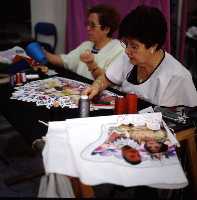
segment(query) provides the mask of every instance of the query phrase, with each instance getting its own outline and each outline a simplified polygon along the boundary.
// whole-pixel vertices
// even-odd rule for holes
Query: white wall
[[[54,23],[56,25],[58,34],[58,42],[56,50],[56,53],[62,53],[64,52],[65,42],[65,36],[66,16],[66,10],[67,0],[31,0],[31,12],[32,32],[32,36],[34,36],[34,26],[36,23],[41,21],[50,22]],[[44,40],[52,43],[52,38],[48,38]]]

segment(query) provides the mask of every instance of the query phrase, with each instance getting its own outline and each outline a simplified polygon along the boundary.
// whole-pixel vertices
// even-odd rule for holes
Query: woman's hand
[[[85,63],[86,63],[86,64],[89,72],[90,71],[92,75],[96,80],[96,78],[104,73],[103,69],[100,68],[97,64],[94,59],[94,55],[89,51],[91,50],[86,50],[85,52],[80,55],[80,60]]]
[[[91,52],[90,50],[86,50],[85,52],[81,53],[80,58],[80,60],[88,65],[94,63],[94,56]]]
[[[85,89],[82,93],[82,94],[87,95],[88,95],[91,100],[94,96],[95,96],[100,92],[107,88],[107,87],[111,85],[111,82],[107,80],[107,79],[103,73],[102,75],[97,78],[93,83],[93,84]]]
[[[82,95],[86,95],[90,97],[88,98],[91,99],[99,93],[99,88],[96,86],[90,86],[86,88],[82,93]]]

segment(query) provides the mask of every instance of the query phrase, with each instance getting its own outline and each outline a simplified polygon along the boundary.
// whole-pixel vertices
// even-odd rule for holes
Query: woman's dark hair
[[[137,7],[137,8],[133,10],[124,18],[120,24],[119,31],[119,38],[130,38],[135,39],[144,44],[145,44],[146,48],[149,48],[157,44],[157,49],[160,49],[164,43],[166,38],[167,29],[167,25],[166,20],[164,16],[158,8],[142,5]]]
[[[92,14],[90,13],[94,13],[98,14],[99,18],[99,22],[101,26],[102,30],[103,29],[109,26],[110,30],[107,36],[110,37],[112,37],[113,33],[117,30],[120,22],[120,17],[119,13],[114,9],[116,8],[110,7],[112,6],[100,4],[93,7],[88,10],[88,15]]]

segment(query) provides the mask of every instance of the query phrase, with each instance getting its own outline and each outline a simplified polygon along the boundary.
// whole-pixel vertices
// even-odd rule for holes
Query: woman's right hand
[[[80,58],[80,60],[88,65],[94,63],[94,56],[91,52],[90,50],[86,50],[85,52],[81,53]]]
[[[82,95],[86,95],[90,97],[88,98],[91,99],[99,93],[99,88],[95,86],[88,86],[82,93]]]

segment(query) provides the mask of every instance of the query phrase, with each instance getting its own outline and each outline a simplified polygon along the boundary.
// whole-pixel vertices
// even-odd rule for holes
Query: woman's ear
[[[156,45],[150,47],[150,53],[152,54],[157,51],[157,45],[158,47],[157,43]]]
[[[106,35],[110,32],[110,28],[109,27],[105,27],[104,30],[104,31],[106,34]]]

